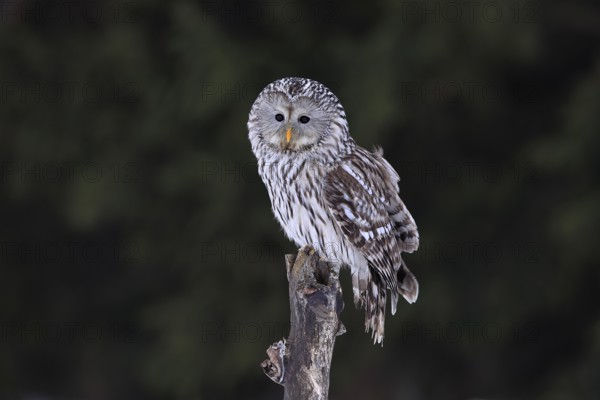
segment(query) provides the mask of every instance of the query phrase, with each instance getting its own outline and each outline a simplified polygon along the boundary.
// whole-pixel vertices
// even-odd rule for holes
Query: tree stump
[[[328,398],[329,381],[332,356],[336,337],[344,333],[345,329],[339,317],[343,307],[342,291],[339,282],[339,269],[321,260],[312,247],[306,246],[294,254],[286,255],[286,260],[291,316],[291,325],[289,337],[273,344],[266,350],[269,358],[261,363],[264,373],[274,381],[284,386],[284,400],[324,400]]]

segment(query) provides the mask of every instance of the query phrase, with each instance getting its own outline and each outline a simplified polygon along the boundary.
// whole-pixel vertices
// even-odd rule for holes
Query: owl
[[[410,253],[418,249],[419,236],[415,222],[399,196],[399,175],[384,158],[382,150],[377,148],[372,153],[357,145],[350,135],[345,112],[337,97],[321,83],[306,78],[283,78],[266,86],[252,105],[248,121],[249,139],[258,163],[258,171],[268,191],[273,212],[288,238],[298,246],[312,245],[321,256],[338,268],[348,268],[351,273],[355,306],[365,309],[365,331],[371,332],[374,343],[383,343],[386,302],[388,291],[391,298],[391,313],[395,315],[399,293],[411,304],[417,300],[419,287],[418,282],[401,257],[402,252]]]

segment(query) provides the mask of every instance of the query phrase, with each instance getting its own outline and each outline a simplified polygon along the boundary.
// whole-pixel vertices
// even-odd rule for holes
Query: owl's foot
[[[309,245],[305,245],[305,246],[298,248],[297,253],[298,253],[302,252],[308,254],[306,255],[311,255],[315,253],[316,251],[313,246]]]

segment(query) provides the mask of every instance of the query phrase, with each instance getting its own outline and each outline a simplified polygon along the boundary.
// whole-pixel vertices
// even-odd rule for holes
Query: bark
[[[320,259],[313,249],[307,246],[299,250],[297,255],[286,255],[286,262],[289,290],[291,317],[291,327],[289,337],[271,345],[267,350],[268,358],[261,365],[266,375],[276,382],[284,386],[284,400],[295,400],[299,399],[322,400],[327,399],[328,395],[331,361],[336,337],[344,333],[345,329],[339,318],[343,304],[338,270]]]

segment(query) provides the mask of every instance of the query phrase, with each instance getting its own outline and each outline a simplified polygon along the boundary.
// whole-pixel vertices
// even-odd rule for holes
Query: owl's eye
[[[280,122],[284,120],[284,118],[283,114],[279,113],[275,115],[275,119]]]
[[[303,115],[304,116],[299,117],[299,122],[303,124],[305,124],[309,122],[310,120],[311,119],[307,116]]]

